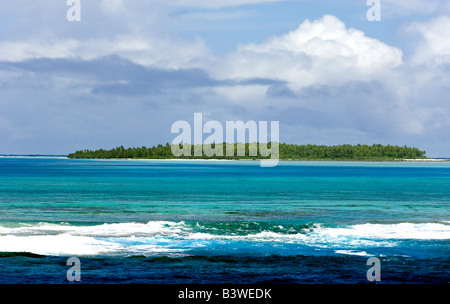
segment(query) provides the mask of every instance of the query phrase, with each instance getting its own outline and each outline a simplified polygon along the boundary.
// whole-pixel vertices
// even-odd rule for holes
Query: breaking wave
[[[339,254],[359,255],[363,256],[368,255],[363,249],[373,247],[393,247],[401,240],[450,240],[450,223],[408,223],[386,224],[365,224],[337,227],[324,227],[320,224],[294,225],[286,226],[250,222],[228,223],[193,223],[162,221],[152,221],[147,223],[126,223],[106,224],[90,226],[77,226],[64,223],[58,224],[42,223],[33,225],[24,224],[19,227],[8,227],[0,226],[0,252],[27,252],[44,255],[148,255],[188,255],[191,250],[212,248],[217,245],[228,250],[238,250],[256,244],[267,244],[275,246],[304,246],[318,248],[330,248]]]

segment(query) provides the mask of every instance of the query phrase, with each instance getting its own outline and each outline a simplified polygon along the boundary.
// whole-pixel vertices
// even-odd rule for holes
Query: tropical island
[[[306,144],[308,145],[303,145],[279,143],[279,160],[331,160],[354,161],[390,161],[412,159],[429,159],[425,156],[426,152],[414,147],[385,145],[378,144],[368,145],[351,145],[347,144],[331,146]],[[255,151],[254,156],[249,156],[253,144],[223,144],[223,156],[215,155],[211,157],[206,155],[202,146],[202,155],[195,156],[194,150],[202,145],[188,145],[187,149],[191,151],[190,155],[173,156],[171,146],[168,142],[166,145],[159,145],[151,147],[141,147],[125,148],[121,146],[108,150],[101,149],[95,150],[81,150],[70,154],[66,157],[73,159],[217,159],[240,160],[250,160],[269,159],[271,156],[262,156],[259,150]],[[245,156],[237,156],[238,145],[245,149]],[[227,156],[226,148],[231,146],[235,153],[232,156]],[[215,148],[215,144],[207,145],[208,147]],[[267,143],[269,149],[272,143]],[[178,146],[183,149],[183,144]],[[259,146],[256,142],[255,146]]]

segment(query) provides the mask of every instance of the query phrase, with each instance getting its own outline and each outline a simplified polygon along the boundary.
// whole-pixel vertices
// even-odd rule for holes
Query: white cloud
[[[177,34],[179,23],[188,26],[192,19],[174,20],[180,6],[205,8],[188,10],[189,17],[202,20],[205,27],[213,20],[223,18],[231,26],[241,26],[233,21],[242,15],[241,9],[213,10],[221,7],[269,2],[264,0],[205,1],[197,0],[180,0],[169,4],[160,0],[148,2],[133,0],[104,0],[96,2],[83,2],[83,20],[79,25],[65,21],[65,1],[53,6],[38,5],[22,10],[28,1],[18,0],[19,5],[7,0],[15,27],[11,33],[4,32],[0,38],[0,61],[21,61],[34,58],[58,58],[91,60],[102,56],[117,55],[142,65],[163,68],[201,68],[219,79],[260,78],[283,81],[243,82],[226,81],[224,86],[198,87],[181,86],[160,92],[149,90],[140,95],[93,94],[92,86],[113,85],[101,77],[95,80],[78,73],[60,73],[14,70],[14,64],[3,64],[6,68],[0,74],[1,97],[0,135],[3,152],[50,152],[69,152],[76,147],[66,138],[76,138],[78,147],[141,144],[151,138],[156,144],[170,138],[170,121],[191,118],[193,112],[213,112],[211,119],[257,120],[259,116],[264,120],[280,120],[283,126],[282,137],[291,142],[320,140],[323,144],[387,142],[402,144],[416,143],[420,148],[427,139],[437,151],[444,151],[443,142],[449,147],[450,108],[447,101],[450,77],[443,63],[449,63],[450,47],[450,17],[441,17],[425,22],[416,22],[407,28],[419,37],[412,59],[404,62],[401,50],[369,37],[362,31],[349,28],[338,18],[329,15],[314,21],[306,21],[290,32],[272,37],[261,43],[242,45],[227,56],[214,57],[201,38],[180,38]],[[382,17],[397,7],[400,15],[430,10],[423,0],[406,1],[382,0]],[[217,39],[227,39],[221,33],[217,30]],[[51,151],[49,143],[60,150]],[[130,140],[127,134],[134,134],[135,138]],[[58,147],[65,142],[66,148]],[[150,137],[149,130],[155,131]]]
[[[180,68],[187,68],[198,65],[197,61],[206,62],[211,59],[211,55],[202,40],[198,39],[193,41],[135,35],[122,35],[110,40],[108,39],[89,39],[85,40],[69,39],[56,39],[56,38],[44,40],[35,38],[23,41],[15,42],[0,42],[0,61],[11,61],[15,62],[29,59],[44,58],[56,59],[57,58],[75,58],[89,60],[104,56],[113,55],[118,55],[131,61],[142,65],[173,69]]]
[[[235,51],[208,68],[211,74],[218,78],[265,78],[285,81],[289,89],[282,85],[269,88],[270,94],[264,95],[264,87],[227,87],[215,88],[216,95],[224,97],[231,104],[238,105],[253,113],[271,108],[272,113],[280,113],[280,119],[285,124],[293,121],[298,128],[311,126],[325,132],[331,129],[351,130],[365,133],[361,138],[374,138],[395,139],[399,142],[423,140],[431,136],[442,137],[450,125],[448,120],[450,110],[444,98],[448,92],[448,78],[444,69],[420,68],[403,61],[401,50],[365,35],[362,31],[346,28],[344,23],[334,16],[327,16],[315,21],[305,21],[296,29],[288,33],[268,39],[264,43],[242,45]],[[435,54],[442,61],[442,54],[446,54],[448,42],[442,37],[449,28],[446,17],[439,20],[417,24],[417,29],[424,37],[426,54]],[[342,134],[341,138],[349,138]]]
[[[381,0],[381,10],[382,17],[386,16],[390,17],[404,15],[415,13],[428,14],[435,12],[439,5],[443,1],[433,0]]]
[[[233,6],[258,4],[270,2],[274,2],[287,1],[285,0],[177,0],[171,1],[172,5],[194,7],[210,9],[214,9]]]
[[[287,81],[294,90],[306,86],[322,84],[337,84],[352,80],[364,80],[368,81],[379,76],[389,70],[402,64],[402,53],[400,49],[386,45],[380,41],[366,36],[363,32],[355,29],[347,29],[344,23],[334,16],[327,15],[320,19],[312,22],[308,21],[303,22],[298,28],[284,35],[273,37],[261,44],[250,44],[242,46],[235,52],[231,54],[211,70],[212,74],[219,78],[272,78]]]
[[[198,65],[197,62],[208,62],[212,55],[201,38],[183,39],[170,31],[174,22],[170,15],[170,5],[161,0],[147,2],[134,0],[126,1],[120,0],[82,1],[82,21],[78,23],[67,22],[65,13],[68,8],[65,1],[54,3],[48,0],[30,5],[26,0],[18,0],[17,2],[7,1],[8,20],[14,20],[14,34],[0,32],[0,61],[19,61],[38,58],[74,58],[87,60],[110,55],[118,55],[139,64],[167,68],[188,68]]]
[[[426,22],[416,22],[410,25],[407,29],[408,31],[419,35],[422,39],[419,39],[417,48],[412,58],[412,62],[416,64],[420,64],[437,65],[445,63],[450,63],[450,17],[446,16],[442,16]]]
[[[8,41],[0,43],[0,61],[20,61],[28,59],[41,58],[60,58],[73,57],[75,49],[79,48],[79,42],[73,39],[69,39],[50,42],[51,41],[46,42],[36,39],[31,39],[27,41],[12,42]]]
[[[102,10],[108,13],[115,13],[120,11],[123,7],[123,0],[102,0],[101,4],[100,2],[100,8],[101,6]]]

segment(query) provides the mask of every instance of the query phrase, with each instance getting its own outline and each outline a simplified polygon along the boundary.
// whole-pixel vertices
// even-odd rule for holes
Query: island
[[[279,160],[331,160],[354,161],[390,161],[420,159],[429,159],[425,156],[426,152],[414,147],[375,144],[371,145],[363,145],[359,144],[355,145],[345,144],[332,146],[308,144],[303,145],[279,143]],[[223,156],[219,156],[215,155],[210,157],[204,153],[200,156],[194,156],[194,150],[196,146],[191,145],[191,156],[182,155],[176,158],[172,152],[171,146],[168,142],[166,145],[160,145],[149,147],[141,147],[125,148],[121,146],[108,150],[103,149],[93,150],[79,150],[66,156],[71,159],[217,159],[240,160],[252,160],[267,159],[271,156],[262,156],[257,149],[256,156],[250,156],[251,144],[222,144],[223,148]],[[237,156],[237,152],[232,156],[227,156],[226,152],[226,146],[234,145],[234,151],[238,150],[238,145],[245,147],[245,156]],[[215,144],[211,144],[210,147],[215,149]],[[269,149],[272,143],[267,143]]]

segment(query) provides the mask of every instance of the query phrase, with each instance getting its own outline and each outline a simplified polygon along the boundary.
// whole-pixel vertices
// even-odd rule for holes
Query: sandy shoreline
[[[260,161],[264,159],[186,159],[182,158],[160,159],[138,158],[87,158],[86,159],[99,160],[115,160],[138,161],[164,161],[187,162],[212,162],[210,161],[219,162],[242,161]],[[284,162],[290,161],[309,162],[450,162],[450,159],[429,158],[427,159],[405,159],[383,160],[335,160],[331,159],[317,160],[304,160],[282,159],[277,161]],[[49,158],[66,159],[70,159],[66,156],[28,155],[0,155],[0,158]],[[85,159],[85,158],[78,158],[81,159]]]
[[[450,161],[450,159],[436,159],[430,158],[428,159],[403,159],[398,161],[418,162],[441,162]]]
[[[298,161],[299,162],[344,162],[342,163],[349,162],[450,162],[450,159],[434,159],[431,158],[427,159],[407,159],[385,160],[334,160],[330,159],[322,160],[297,160],[289,159],[277,160],[284,163],[289,161],[294,162]],[[180,158],[170,159],[152,159],[144,158],[140,159],[136,158],[119,158],[103,159],[99,158],[98,160],[113,160],[146,161],[175,161],[184,162],[182,161],[191,162],[196,162],[200,161],[203,162],[217,161],[221,162],[221,161],[225,162],[236,161],[253,161],[257,162],[265,159],[184,159]],[[269,158],[265,160],[270,160]]]

